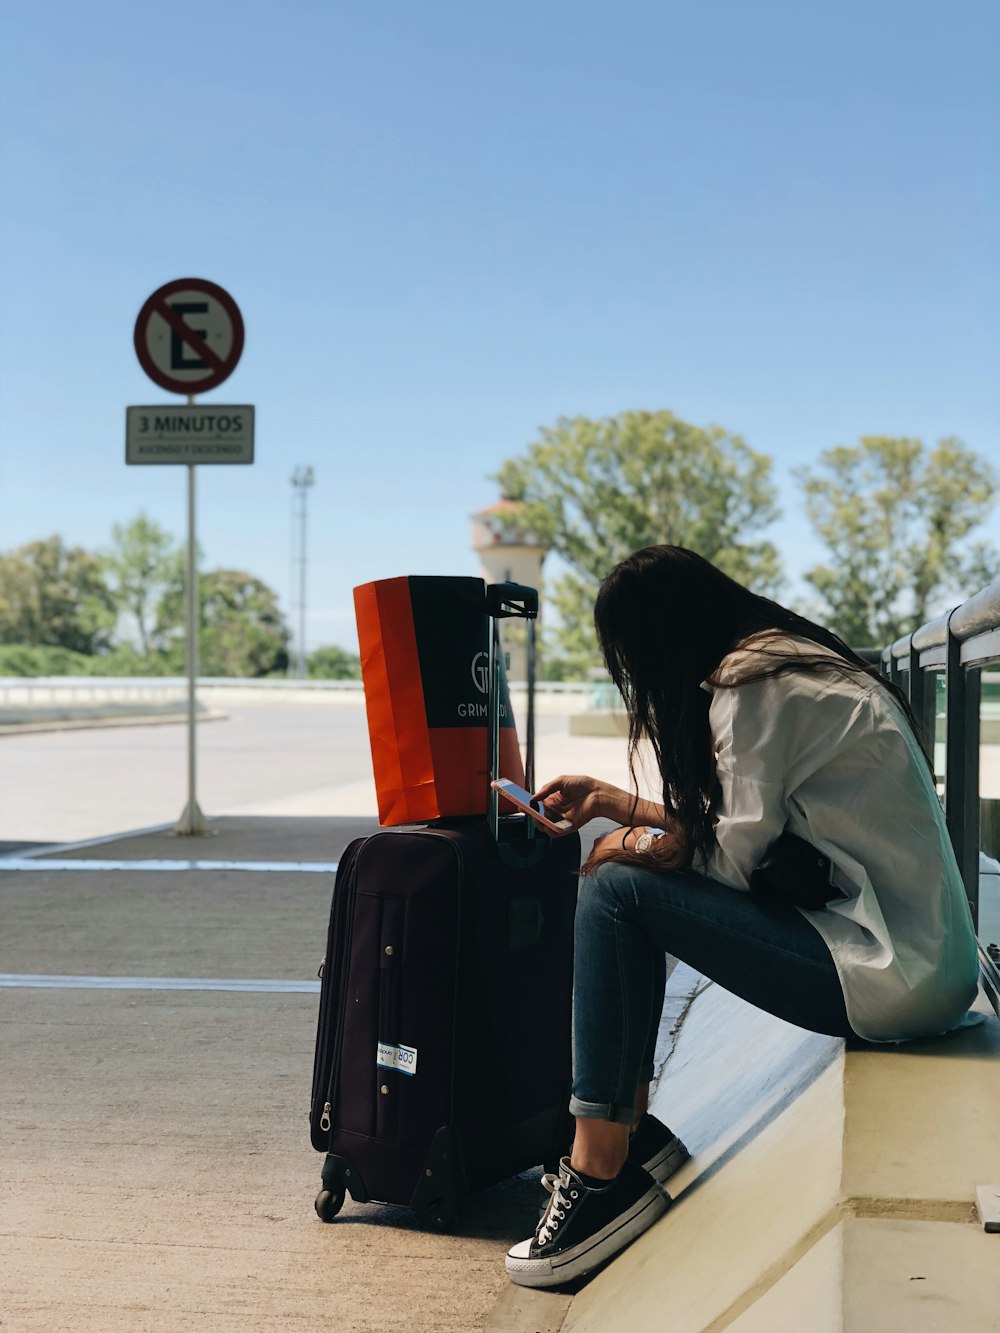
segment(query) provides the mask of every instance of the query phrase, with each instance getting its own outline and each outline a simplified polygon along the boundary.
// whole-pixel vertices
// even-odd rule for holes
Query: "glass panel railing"
[[[930,677],[929,686],[933,683],[934,710],[933,714],[934,724],[933,750],[935,781],[939,796],[943,798],[946,778],[946,729],[947,685],[945,672],[928,672]]]
[[[1000,862],[1000,669],[987,669],[982,672],[980,714],[980,847],[984,854],[995,862]],[[980,875],[979,938],[987,946],[1000,947],[1000,873],[985,873]]]

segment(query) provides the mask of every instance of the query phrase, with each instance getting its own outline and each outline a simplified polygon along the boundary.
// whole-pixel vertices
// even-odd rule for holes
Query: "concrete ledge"
[[[1000,1181],[1000,1140],[996,1133],[996,1108],[1000,1101],[1000,1022],[981,1000],[986,1018],[982,1025],[944,1038],[887,1048],[809,1034],[749,1006],[713,985],[693,1000],[653,1100],[653,1110],[685,1139],[694,1157],[669,1185],[676,1205],[657,1225],[573,1297],[559,1326],[563,1333],[722,1333],[770,1333],[806,1329],[811,1333],[867,1333],[870,1329],[983,1333],[995,1318],[1000,1286],[1000,1240],[983,1232],[974,1209],[976,1185]]]
[[[603,709],[589,709],[571,716],[569,720],[569,730],[571,735],[593,735],[623,737],[628,737],[628,716],[623,710]]]
[[[186,705],[142,708],[123,706],[117,710],[107,705],[96,705],[91,709],[82,706],[60,709],[35,709],[18,714],[10,714],[0,711],[0,735],[23,735],[32,733],[126,726],[144,726],[183,723],[187,722]],[[227,715],[218,711],[210,711],[199,706],[197,716],[198,723],[225,719]]]
[[[712,1325],[739,1333],[775,1333],[779,1330],[808,1330],[812,1333],[867,1333],[874,1328],[921,1333],[935,1333],[939,1330],[988,1330],[996,1327],[998,1257],[986,1238],[969,1224],[849,1218],[828,1233],[786,1274],[731,1323]]]

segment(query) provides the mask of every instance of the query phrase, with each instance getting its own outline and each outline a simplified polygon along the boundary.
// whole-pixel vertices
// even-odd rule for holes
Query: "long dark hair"
[[[629,718],[629,764],[634,782],[639,742],[648,740],[662,778],[662,803],[678,830],[678,837],[664,844],[659,855],[614,854],[614,859],[669,865],[688,864],[693,856],[707,858],[715,844],[713,812],[719,793],[709,722],[710,693],[700,688],[702,681],[722,690],[789,672],[828,673],[833,670],[875,682],[893,696],[920,740],[906,697],[829,630],[744,587],[699,555],[682,547],[663,545],[643,548],[614,567],[601,584],[594,608],[596,630],[607,668],[624,701]],[[719,679],[715,674],[725,656],[752,638],[753,664]],[[827,652],[790,652],[777,641],[788,634],[813,642]]]

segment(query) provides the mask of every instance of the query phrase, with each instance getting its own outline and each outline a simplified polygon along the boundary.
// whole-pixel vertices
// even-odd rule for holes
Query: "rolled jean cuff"
[[[618,1124],[631,1125],[634,1119],[635,1108],[582,1101],[572,1095],[569,1104],[570,1114],[577,1118],[597,1119]]]

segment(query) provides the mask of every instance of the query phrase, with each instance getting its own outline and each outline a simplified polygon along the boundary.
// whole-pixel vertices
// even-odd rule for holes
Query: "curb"
[[[119,716],[53,720],[0,725],[0,735],[21,735],[70,730],[97,729],[124,726],[163,725],[187,722],[187,713],[143,714]],[[197,723],[222,720],[227,720],[228,715],[223,712],[197,713]]]
[[[560,1333],[573,1300],[573,1293],[547,1291],[518,1286],[511,1283],[501,1296],[491,1312],[482,1333],[525,1333],[530,1330],[534,1333]]]

